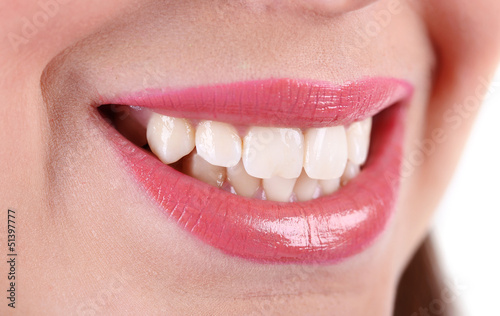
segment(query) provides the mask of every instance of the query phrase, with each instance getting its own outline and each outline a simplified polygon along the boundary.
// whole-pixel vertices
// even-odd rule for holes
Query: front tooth
[[[304,168],[310,178],[324,180],[340,178],[345,168],[347,160],[347,144],[345,128],[342,126],[334,126],[336,127],[316,128],[312,128],[307,131],[305,135],[305,153]]]
[[[368,153],[370,142],[370,136],[371,130],[372,120],[373,119],[369,118],[362,121],[353,123],[349,127],[346,132],[347,136],[348,150],[348,159],[352,162],[356,164],[361,165],[365,163]]]
[[[318,180],[309,178],[303,170],[300,176],[295,184],[294,191],[296,195],[298,201],[305,201],[310,200],[314,198],[318,187]]]
[[[212,165],[227,167],[233,167],[239,162],[241,158],[242,142],[235,128],[229,124],[211,121],[202,121],[197,128],[195,138],[197,153]]]
[[[336,178],[338,179],[323,180],[319,180],[319,182],[321,190],[322,195],[328,195],[333,193],[339,189],[340,187],[340,178]]]
[[[263,188],[265,192],[267,200],[282,202],[289,202],[295,183],[297,179],[286,179],[278,176],[267,179],[263,179]]]
[[[341,178],[341,183],[342,185],[346,185],[350,180],[357,176],[360,172],[360,166],[349,161],[346,166],[345,170]]]
[[[147,128],[147,140],[152,152],[165,164],[169,164],[177,161],[192,151],[195,146],[193,129],[190,123],[184,119],[171,117],[153,113],[150,118]]]
[[[300,129],[284,128],[251,127],[244,138],[242,160],[247,173],[258,178],[268,179],[277,176],[288,179],[292,179],[296,178],[300,175],[303,163],[303,146],[304,140],[303,135]]]
[[[221,187],[226,179],[226,168],[212,165],[205,160],[197,153],[194,153],[187,157],[183,164],[183,169],[184,173],[204,182],[217,187]]]
[[[237,165],[229,168],[227,168],[227,178],[228,180],[234,188],[237,194],[243,196],[248,197],[252,197],[259,188],[260,186],[260,179],[250,176],[245,170],[242,162],[240,161]]]

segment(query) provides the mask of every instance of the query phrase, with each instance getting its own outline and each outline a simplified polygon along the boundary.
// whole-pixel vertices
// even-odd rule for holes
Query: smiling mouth
[[[412,86],[405,81],[389,78],[369,78],[337,86],[324,82],[277,79],[173,90],[149,90],[112,97],[101,96],[99,111],[113,123],[105,130],[139,185],[159,204],[162,211],[182,227],[202,240],[226,253],[261,262],[288,263],[331,263],[356,254],[365,248],[383,231],[395,206],[399,182],[398,178],[401,159],[405,108],[412,94]]]

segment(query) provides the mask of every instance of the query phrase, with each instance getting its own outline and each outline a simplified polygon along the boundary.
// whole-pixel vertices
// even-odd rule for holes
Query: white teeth
[[[243,140],[234,126],[226,123],[211,121],[201,121],[195,131],[190,122],[185,119],[166,116],[154,113],[149,117],[149,111],[132,111],[134,119],[124,127],[116,126],[125,133],[135,128],[148,119],[146,137],[152,152],[164,163],[171,164],[186,156],[179,164],[175,164],[173,168],[182,168],[183,172],[206,183],[246,197],[265,198],[269,200],[283,202],[312,200],[320,196],[332,194],[359,174],[361,166],[366,161],[370,144],[370,137],[372,122],[371,118],[351,124],[347,129],[343,126],[319,128],[311,128],[303,133],[300,129],[292,128],[262,127],[250,127]],[[141,132],[135,133],[144,135],[143,127]],[[140,140],[135,141],[139,144],[144,142]],[[130,135],[129,139],[134,140]]]
[[[153,113],[149,121],[147,128],[147,140],[152,151],[163,163],[168,164],[175,162],[191,152],[195,146],[193,129],[190,123],[184,119],[171,117]]]
[[[246,171],[252,176],[265,179],[269,179],[276,176],[288,179],[297,178],[300,174],[303,163],[303,144],[304,140],[303,135],[300,129],[283,128],[251,127],[244,138],[242,159]]]
[[[372,120],[373,119],[369,118],[362,121],[354,123],[350,125],[346,132],[347,136],[348,148],[348,159],[352,162],[356,164],[361,165],[365,163],[368,153],[370,142],[370,136],[371,130]]]
[[[318,184],[318,180],[309,178],[305,172],[306,171],[302,171],[301,175],[297,180],[295,184],[294,191],[296,195],[298,201],[306,201],[315,198],[317,194]]]
[[[226,168],[212,165],[205,160],[197,153],[193,153],[187,157],[183,165],[183,172],[199,180],[214,186],[221,187],[226,179]]]
[[[237,165],[229,168],[227,168],[227,178],[235,190],[237,194],[247,197],[252,197],[259,188],[261,183],[260,179],[250,176],[245,170],[242,162],[240,161]]]
[[[296,180],[297,179],[286,179],[278,176],[267,179],[263,179],[263,188],[265,192],[267,200],[282,202],[289,202]]]
[[[347,144],[345,128],[342,126],[334,126],[336,127],[318,128],[312,128],[307,131],[305,135],[305,151],[304,168],[310,178],[325,180],[332,179],[341,177],[346,165],[347,159]]]
[[[336,178],[338,179],[324,180],[319,180],[319,182],[321,190],[322,195],[328,195],[333,193],[339,189],[340,187],[340,178]]]
[[[235,128],[229,124],[211,121],[202,121],[197,127],[195,140],[196,144],[197,153],[211,164],[224,167],[233,167],[239,162],[241,157],[242,143],[240,138]]]
[[[341,183],[342,185],[346,185],[350,180],[357,176],[360,172],[360,166],[349,161],[346,166],[344,173],[341,178]]]

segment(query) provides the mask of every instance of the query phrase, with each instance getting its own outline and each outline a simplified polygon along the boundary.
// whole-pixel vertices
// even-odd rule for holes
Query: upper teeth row
[[[250,127],[244,135],[240,135],[235,127],[229,124],[215,121],[200,121],[195,128],[188,120],[152,113],[147,128],[147,138],[150,148],[161,161],[167,164],[173,163],[192,152],[196,146],[196,154],[211,165],[228,168],[228,177],[231,177],[230,172],[242,167],[247,174],[255,178],[268,179],[262,183],[265,190],[266,183],[273,183],[281,179],[296,179],[302,175],[314,180],[332,180],[339,179],[345,172],[349,162],[355,166],[362,165],[366,160],[368,152],[371,127],[371,118],[351,124],[348,128],[340,126],[317,128],[311,128],[304,131],[297,128],[259,127]],[[285,182],[278,185],[284,186]]]

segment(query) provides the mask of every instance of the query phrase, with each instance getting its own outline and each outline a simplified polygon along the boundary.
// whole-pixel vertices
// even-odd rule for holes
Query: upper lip
[[[149,153],[130,143],[108,125],[106,133],[122,157],[125,164],[145,191],[155,200],[169,217],[196,236],[226,253],[264,262],[334,262],[359,252],[378,236],[385,226],[396,203],[399,170],[402,152],[404,105],[389,109],[374,121],[374,130],[377,135],[372,139],[371,154],[361,174],[346,186],[332,195],[306,202],[284,203],[246,199],[210,186],[184,175],[165,165]],[[118,104],[148,107],[157,112],[186,118],[223,120],[234,124],[308,127],[345,124],[374,115],[392,104],[406,104],[412,94],[412,85],[403,80],[388,78],[367,78],[337,86],[331,84],[288,79],[275,79],[235,83],[225,85],[189,88],[178,90],[164,89],[127,93],[111,98],[101,95],[100,104]]]
[[[101,95],[98,103],[147,107],[160,114],[191,119],[216,120],[239,125],[284,126],[304,128],[338,125],[347,125],[374,115],[390,105],[407,98],[412,88],[406,81],[392,78],[365,78],[355,81],[347,81],[340,85],[333,85],[327,82],[290,79],[275,79],[240,82],[210,86],[192,87],[180,89],[148,89],[132,93],[124,92],[112,97]]]

